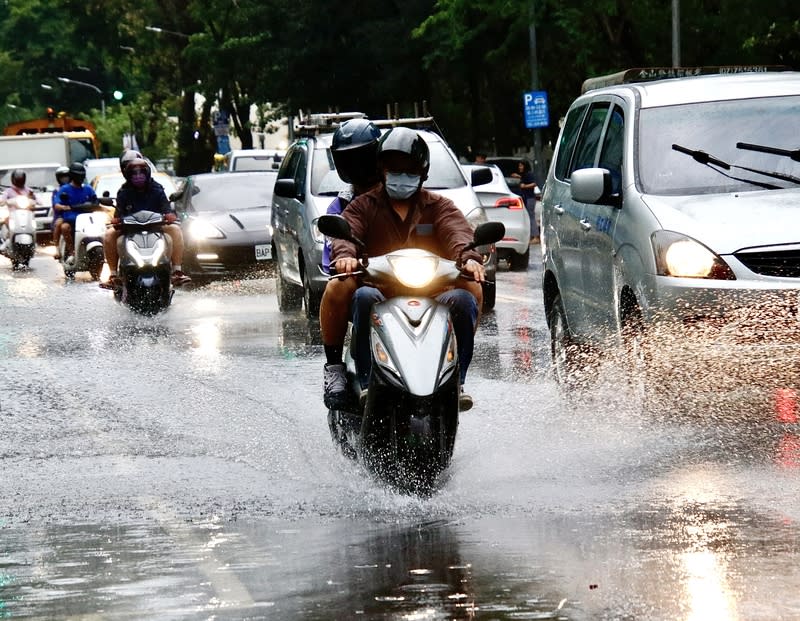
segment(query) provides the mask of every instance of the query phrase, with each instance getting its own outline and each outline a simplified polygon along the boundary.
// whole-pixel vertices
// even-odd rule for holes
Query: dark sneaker
[[[101,281],[98,286],[103,289],[110,290],[115,290],[121,287],[121,281],[118,275],[110,275],[107,281]]]
[[[182,286],[191,282],[191,278],[178,269],[172,273],[171,279],[173,286],[177,287]]]
[[[459,411],[463,412],[470,410],[473,406],[473,401],[472,397],[468,394],[464,392],[463,385],[459,395]]]
[[[323,377],[324,389],[324,405],[330,409],[346,409],[349,404],[345,366],[342,362],[337,364],[325,364]]]

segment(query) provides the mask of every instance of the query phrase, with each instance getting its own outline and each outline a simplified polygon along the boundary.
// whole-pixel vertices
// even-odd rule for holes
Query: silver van
[[[746,364],[741,356],[753,354],[762,362],[770,347],[782,357],[793,350],[794,367],[798,367],[800,275],[800,73],[759,68],[710,68],[634,70],[588,81],[566,114],[542,199],[543,293],[556,378],[566,383],[585,359],[586,347],[603,352],[620,345],[636,348],[657,334],[668,338],[668,349],[701,344],[734,364]],[[695,358],[691,377],[706,376],[722,382],[725,366],[699,366]]]

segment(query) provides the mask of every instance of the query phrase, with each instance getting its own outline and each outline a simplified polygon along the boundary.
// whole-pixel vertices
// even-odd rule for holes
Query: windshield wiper
[[[788,157],[797,162],[800,162],[800,149],[790,150],[783,149],[762,145],[758,145],[749,143],[737,142],[735,148],[760,152]]]
[[[767,189],[781,189],[781,187],[776,185],[738,177],[728,174],[719,169],[729,170],[734,168],[793,183],[800,184],[800,178],[776,172],[762,170],[728,163],[713,156],[701,150],[693,150],[673,143],[672,149],[685,154],[689,155],[699,163],[703,164],[732,179],[761,187]]]

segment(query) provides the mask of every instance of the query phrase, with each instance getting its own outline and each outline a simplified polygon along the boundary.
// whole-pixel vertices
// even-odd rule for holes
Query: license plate
[[[271,250],[271,246],[272,245],[268,244],[255,245],[255,256],[257,261],[268,260],[272,258]]]

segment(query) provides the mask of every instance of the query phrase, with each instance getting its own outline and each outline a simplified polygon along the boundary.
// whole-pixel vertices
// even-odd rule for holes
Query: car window
[[[602,132],[608,112],[609,102],[601,102],[592,105],[587,119],[578,138],[572,164],[570,168],[570,173],[575,170],[594,167],[596,160]]]
[[[618,193],[621,188],[621,181],[623,157],[624,131],[624,111],[618,106],[614,106],[609,116],[598,166],[610,170],[612,181],[612,193]]]
[[[256,156],[237,156],[233,161],[232,170],[239,171],[267,171],[272,170],[273,157],[268,155],[258,155]]]
[[[580,126],[587,108],[587,104],[572,109],[568,114],[565,122],[564,129],[561,136],[557,159],[554,171],[555,177],[565,181],[568,177],[569,165],[579,132]]]
[[[332,155],[328,147],[318,142],[314,152],[311,175],[311,191],[313,195],[333,196],[337,196],[340,192],[349,188],[350,185],[341,180],[336,170]]]
[[[778,187],[799,188],[798,184],[744,170],[745,167],[800,177],[800,163],[789,157],[737,148],[737,143],[748,143],[791,152],[797,150],[800,133],[800,95],[779,97],[766,97],[690,104],[642,109],[638,125],[638,178],[644,193],[671,195],[703,194],[740,191],[756,191],[764,188],[746,181],[765,182]],[[740,167],[729,171],[699,163],[691,156],[671,149],[674,143],[688,149],[702,151],[729,164]]]
[[[298,166],[302,158],[302,147],[296,146],[290,150],[279,169],[278,175],[278,179],[293,179],[295,178]]]
[[[26,174],[26,185],[35,190],[55,189],[56,182],[55,175],[56,166],[48,167],[22,167]],[[0,186],[9,187],[12,185],[11,178],[14,169],[8,168],[0,169]]]

